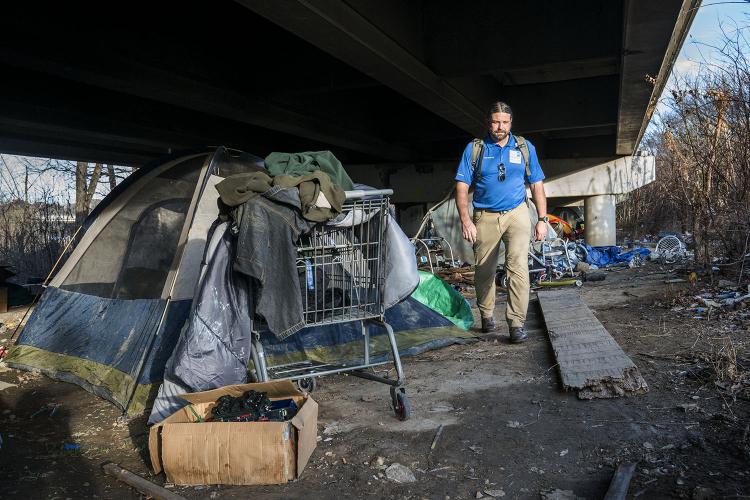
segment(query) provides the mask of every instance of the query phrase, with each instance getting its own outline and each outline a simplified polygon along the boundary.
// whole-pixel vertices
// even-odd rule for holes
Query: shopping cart
[[[260,381],[279,380],[293,380],[303,390],[314,391],[316,377],[346,372],[352,375],[390,385],[390,393],[395,413],[402,421],[410,417],[411,407],[404,388],[403,370],[393,329],[384,319],[384,276],[386,252],[384,237],[388,223],[389,197],[393,190],[358,191],[346,191],[346,200],[342,208],[343,220],[335,225],[319,224],[307,235],[302,237],[297,245],[297,268],[300,281],[304,319],[308,327],[348,322],[360,322],[363,348],[360,357],[336,363],[324,363],[310,360],[299,362],[269,366],[260,331],[253,331],[252,357],[255,368],[255,378]],[[392,355],[392,360],[374,360],[371,354],[370,330],[365,326],[368,322],[377,324],[386,330]],[[368,369],[393,362],[397,378],[380,377]]]

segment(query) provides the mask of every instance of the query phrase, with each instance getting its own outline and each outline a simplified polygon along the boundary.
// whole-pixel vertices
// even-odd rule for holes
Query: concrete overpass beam
[[[651,156],[628,156],[609,161],[585,168],[570,171],[578,166],[573,160],[550,161],[553,171],[567,170],[569,173],[550,176],[545,181],[546,194],[550,198],[582,197],[610,194],[620,194],[627,193],[654,181],[655,177],[655,158]]]
[[[616,244],[616,211],[615,196],[610,194],[586,197],[584,201],[585,221],[585,242],[592,246],[611,246]]]

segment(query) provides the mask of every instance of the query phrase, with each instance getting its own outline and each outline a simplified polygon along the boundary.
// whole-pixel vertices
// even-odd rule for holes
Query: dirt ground
[[[664,284],[665,279],[679,277],[654,264],[609,272],[605,281],[585,284],[580,290],[586,303],[640,369],[651,390],[645,396],[585,402],[562,390],[553,355],[536,302],[531,303],[528,325],[530,341],[520,345],[509,345],[504,334],[465,345],[456,345],[403,360],[413,412],[412,419],[402,422],[393,417],[387,386],[344,375],[321,380],[313,396],[320,404],[318,446],[300,480],[279,486],[246,487],[165,485],[185,498],[478,498],[483,497],[538,498],[568,490],[548,498],[602,498],[618,463],[638,462],[628,498],[750,498],[749,395],[748,333],[750,309],[697,319],[689,308],[693,296],[706,289],[705,283]],[[145,417],[119,424],[117,408],[74,385],[53,381],[41,375],[0,367],[0,381],[17,385],[0,390],[0,498],[141,498],[135,490],[103,474],[100,465],[110,460],[163,486],[164,476],[150,475]],[[416,482],[399,484],[388,479],[384,470],[396,462],[405,466],[414,474]],[[0,323],[16,323],[23,310],[0,315]],[[440,424],[445,427],[434,451],[429,448]],[[495,317],[502,320],[504,304],[500,299]],[[0,335],[0,345],[11,335],[8,331]]]

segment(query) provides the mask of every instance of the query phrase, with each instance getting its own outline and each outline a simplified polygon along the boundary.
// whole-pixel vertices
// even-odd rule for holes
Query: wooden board
[[[8,311],[8,289],[4,287],[0,287],[0,313],[4,313]]]
[[[642,394],[648,391],[648,387],[637,367],[616,342],[581,299],[576,290],[552,290],[538,292],[539,302],[565,390],[577,390],[580,399],[609,398],[627,395]]]

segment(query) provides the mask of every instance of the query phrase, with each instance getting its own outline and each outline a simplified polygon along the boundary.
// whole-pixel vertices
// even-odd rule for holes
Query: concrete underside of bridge
[[[332,150],[355,180],[396,189],[395,201],[404,207],[437,201],[450,189],[457,158],[468,140],[483,133],[486,106],[495,99],[505,100],[514,108],[514,131],[535,143],[547,178],[562,176],[631,155],[640,139],[699,4],[699,0],[590,0],[513,2],[497,0],[458,2],[447,0],[242,0],[195,3],[167,2],[131,2],[119,12],[107,4],[17,2],[6,6],[0,41],[0,152],[135,165],[175,151],[223,145],[264,156],[272,151]]]

